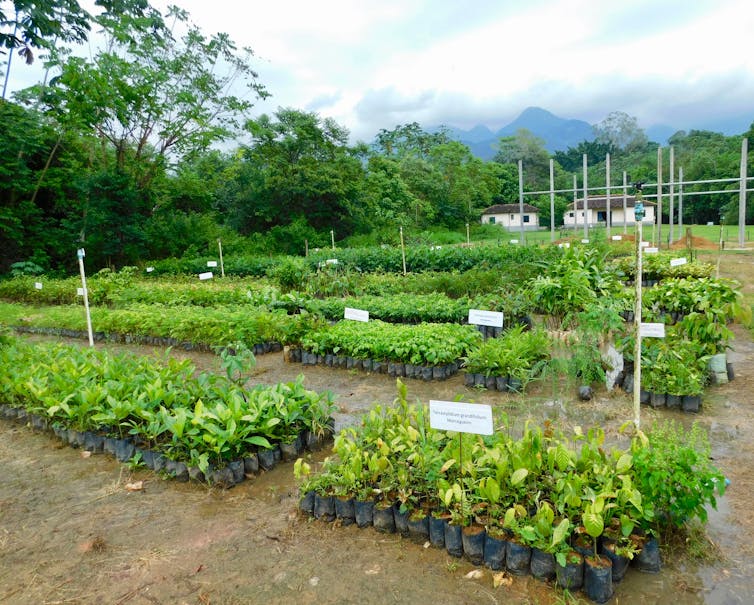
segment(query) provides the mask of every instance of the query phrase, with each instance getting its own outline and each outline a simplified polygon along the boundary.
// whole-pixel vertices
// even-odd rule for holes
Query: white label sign
[[[212,267],[210,268],[217,267],[218,265],[217,261],[207,261],[207,267]]]
[[[502,328],[504,317],[502,312],[497,312],[473,309],[469,309],[468,322],[470,324]]]
[[[206,280],[211,279],[213,278],[213,274],[214,273],[210,272],[199,273],[199,279],[202,280]]]
[[[146,270],[147,273],[150,273],[154,271],[154,267],[147,267]]]
[[[328,265],[336,265],[339,263],[338,259],[328,259],[324,262]]]
[[[657,254],[658,252],[658,248],[656,247],[646,247],[643,251],[647,254]]]
[[[671,259],[670,261],[670,265],[671,267],[683,265],[687,263],[687,259],[684,257],[680,258]]]
[[[84,293],[84,288],[77,288],[77,296],[84,296],[85,292]]]
[[[640,247],[643,248],[645,248],[649,246],[649,242],[645,241],[641,241],[640,243]]]
[[[430,400],[430,427],[434,429],[486,435],[493,435],[493,424],[491,406],[487,405]]]
[[[590,240],[585,238],[581,240],[581,243],[586,244],[588,244]]]
[[[613,241],[620,241],[622,240],[622,236],[620,235],[613,235],[612,238]]]
[[[519,240],[517,239],[511,239],[510,242],[512,244],[518,244],[519,242]]]
[[[44,285],[40,282],[35,282],[34,287],[38,290],[42,290],[43,286]]]
[[[665,323],[641,323],[640,328],[640,336],[644,337],[663,338],[665,337]]]
[[[351,308],[346,307],[344,310],[344,318],[350,320],[365,322],[369,322],[369,313],[368,311]]]

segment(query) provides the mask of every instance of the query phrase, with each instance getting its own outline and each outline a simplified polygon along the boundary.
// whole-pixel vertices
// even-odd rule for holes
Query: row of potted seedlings
[[[567,437],[550,426],[538,427],[527,424],[520,439],[510,437],[513,428],[504,423],[489,437],[432,430],[428,425],[428,408],[406,404],[405,386],[399,383],[399,395],[393,408],[377,407],[364,417],[360,427],[345,429],[336,437],[332,457],[325,460],[317,474],[303,458],[294,464],[294,473],[302,481],[300,509],[315,518],[396,532],[447,550],[453,556],[465,556],[473,563],[556,581],[569,591],[582,587],[591,600],[604,603],[613,595],[613,584],[621,581],[630,563],[641,571],[660,571],[659,547],[654,535],[695,516],[705,519],[704,505],[715,505],[715,493],[722,493],[724,477],[710,463],[704,447],[695,448],[700,439],[677,434],[671,449],[639,432],[625,449],[605,447],[603,430],[596,428]],[[677,483],[671,493],[661,492],[652,475],[658,466],[670,465],[675,475],[664,479]]]
[[[287,359],[309,365],[321,364],[332,367],[387,374],[394,377],[428,380],[443,380],[457,373],[459,368],[459,360],[475,348],[482,339],[481,335],[473,326],[453,324],[431,324],[405,325],[389,324],[378,320],[363,322],[345,320],[330,326],[324,326],[306,333],[301,340],[301,350],[293,349]]]
[[[56,345],[29,346],[20,342],[0,346],[0,400],[4,417],[31,424],[35,428],[48,428],[68,444],[94,452],[109,452],[122,462],[135,461],[180,480],[196,479],[227,487],[234,485],[259,469],[269,470],[281,459],[294,460],[307,448],[318,447],[332,432],[332,414],[334,407],[330,393],[319,394],[304,388],[302,376],[290,383],[244,388],[243,377],[234,372],[234,378],[205,373],[195,376],[195,369],[190,363],[123,355],[110,355],[103,351]]]

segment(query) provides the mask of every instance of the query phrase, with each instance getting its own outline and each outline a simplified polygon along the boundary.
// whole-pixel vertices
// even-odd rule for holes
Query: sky
[[[661,124],[677,129],[712,128],[731,119],[739,120],[742,133],[754,119],[754,58],[749,40],[754,30],[754,4],[747,0],[326,0],[171,0],[189,13],[205,33],[227,32],[239,47],[250,46],[255,54],[254,67],[272,98],[256,104],[255,112],[272,114],[278,107],[290,107],[330,117],[350,130],[352,140],[370,141],[380,129],[417,121],[426,129],[442,124],[467,129],[482,123],[494,130],[511,122],[528,106],[539,106],[563,118],[581,119],[595,125],[615,110],[636,117],[642,129]],[[11,73],[17,88],[32,72],[20,75],[20,62]],[[152,0],[153,5],[163,10],[169,2]]]

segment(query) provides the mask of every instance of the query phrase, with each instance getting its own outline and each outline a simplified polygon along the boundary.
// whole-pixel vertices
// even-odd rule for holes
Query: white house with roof
[[[583,198],[577,200],[569,205],[563,216],[564,227],[576,227],[584,225],[585,214],[588,226],[606,226],[608,221],[607,202],[606,196],[588,196],[585,209]],[[634,209],[636,200],[635,196],[626,196],[624,209],[624,199],[622,195],[610,196],[610,226],[616,226],[631,225],[635,223]],[[652,225],[655,221],[655,203],[644,201],[645,214],[642,223]]]
[[[521,230],[522,226],[524,230],[535,230],[539,228],[539,209],[531,204],[524,204],[522,214],[520,204],[496,204],[484,210],[481,219],[482,224],[491,224],[498,225],[510,231],[514,231]]]

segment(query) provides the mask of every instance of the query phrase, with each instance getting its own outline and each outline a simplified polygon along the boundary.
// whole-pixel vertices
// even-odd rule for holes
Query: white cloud
[[[351,130],[353,138],[370,139],[377,130],[416,120],[428,127],[442,123],[468,128],[480,122],[496,129],[516,117],[526,106],[537,105],[563,117],[584,119],[594,124],[616,109],[635,115],[644,127],[663,122],[685,129],[733,115],[754,114],[754,72],[747,41],[754,28],[754,10],[748,0],[612,0],[535,0],[524,4],[486,0],[464,3],[453,0],[283,0],[247,3],[228,0],[176,0],[205,32],[227,31],[237,43],[254,49],[261,81],[274,96],[257,108],[270,113],[280,106],[296,107],[332,117]],[[168,0],[161,0],[154,5],[164,9]]]

